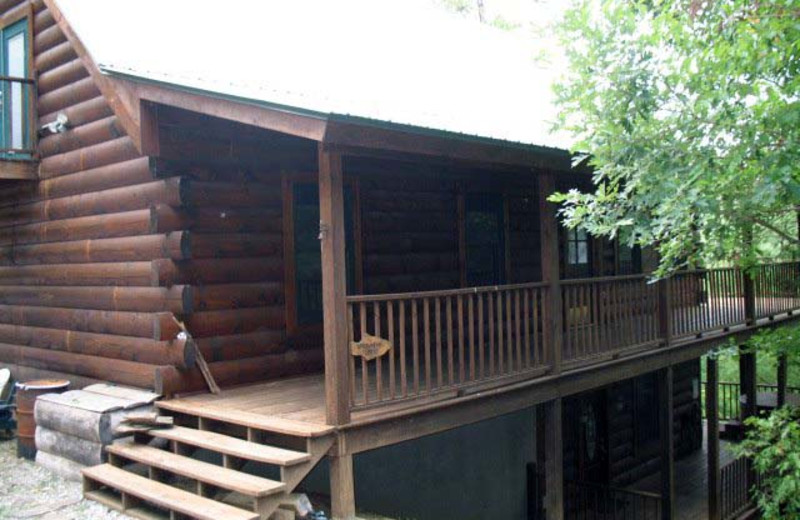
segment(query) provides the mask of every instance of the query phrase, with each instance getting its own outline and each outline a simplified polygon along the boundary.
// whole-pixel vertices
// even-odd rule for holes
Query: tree
[[[800,79],[800,1],[788,0],[577,0],[566,14],[560,33],[567,60],[567,74],[556,90],[561,112],[559,126],[574,135],[577,160],[591,166],[597,187],[594,193],[569,192],[553,199],[564,203],[562,213],[567,226],[580,226],[597,236],[619,237],[627,244],[656,247],[662,260],[658,275],[686,265],[733,260],[746,267],[762,256],[786,257],[798,251],[797,212],[800,207]]]
[[[763,520],[776,520],[800,517],[800,409],[785,407],[774,412],[765,418],[750,418],[747,422],[749,429],[744,441],[733,449],[737,454],[748,458],[752,461],[754,470],[761,474],[761,484],[755,494]]]

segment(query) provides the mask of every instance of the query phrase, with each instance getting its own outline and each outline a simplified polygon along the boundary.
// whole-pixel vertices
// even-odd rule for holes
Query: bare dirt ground
[[[129,519],[130,517],[117,513],[97,503],[83,500],[81,484],[63,479],[30,461],[16,457],[16,440],[0,440],[0,519],[17,520],[104,520]]]

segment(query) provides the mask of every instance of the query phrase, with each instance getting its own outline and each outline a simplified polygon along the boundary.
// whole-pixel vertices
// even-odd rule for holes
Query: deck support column
[[[659,391],[659,403],[660,419],[659,423],[661,448],[661,472],[662,520],[671,520],[675,519],[675,486],[673,426],[674,428],[673,371],[672,365],[658,371]]]
[[[756,354],[746,349],[747,346],[741,345],[739,359],[741,418],[742,422],[757,413],[757,402],[756,387],[757,383],[756,368]]]
[[[557,398],[543,404],[544,412],[545,481],[545,498],[544,502],[546,520],[563,520],[564,514],[563,451],[562,418],[562,398]]]
[[[719,393],[718,360],[710,355],[706,358],[707,376],[706,393],[705,397],[707,426],[707,454],[708,514],[708,520],[720,520],[720,463],[719,440]]]
[[[549,284],[546,303],[548,310],[543,327],[544,343],[552,373],[557,374],[561,373],[563,331],[562,296],[560,282],[560,271],[558,237],[557,205],[546,199],[555,192],[555,176],[551,173],[540,173],[537,178],[538,182],[537,188],[539,200],[541,264],[542,276],[542,281]]]
[[[335,455],[329,456],[330,464],[330,481],[332,516],[333,520],[353,520],[356,514],[355,505],[354,479],[353,472],[353,457],[351,453],[344,455]]]
[[[778,355],[777,366],[777,407],[779,408],[784,406],[786,402],[787,383],[788,373],[788,366],[787,355],[785,352]]]
[[[319,151],[319,188],[321,260],[325,373],[326,417],[328,424],[339,425],[349,423],[350,417],[348,386],[348,361],[346,311],[346,275],[344,201],[342,163],[341,155],[337,152],[326,150],[320,144]]]

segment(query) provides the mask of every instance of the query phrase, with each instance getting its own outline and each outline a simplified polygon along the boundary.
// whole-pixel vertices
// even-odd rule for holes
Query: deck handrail
[[[659,520],[661,516],[662,498],[659,494],[643,491],[619,488],[582,481],[565,481],[565,518],[579,520],[587,518],[603,518],[609,520],[625,520],[629,518],[648,520]]]
[[[737,267],[682,270],[663,280],[653,281],[645,274],[562,280],[556,283],[538,282],[401,293],[346,296],[347,307],[350,406],[352,410],[409,400],[457,397],[472,387],[490,383],[535,378],[554,370],[558,358],[567,370],[673,344],[674,339],[683,341],[741,326],[753,327],[758,320],[800,310],[800,261],[760,265],[751,270],[752,277]],[[551,302],[561,300],[560,308],[554,314]],[[552,300],[554,287],[561,298]]]
[[[37,133],[37,82],[35,78],[30,78],[0,75],[0,114],[3,130],[0,134],[0,160],[27,161],[36,159]]]

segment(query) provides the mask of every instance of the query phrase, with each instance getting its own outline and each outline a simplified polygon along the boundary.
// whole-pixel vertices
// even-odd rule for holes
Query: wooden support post
[[[719,435],[719,388],[718,363],[717,359],[710,356],[706,359],[707,377],[705,397],[707,425],[707,457],[708,471],[707,475],[708,493],[708,520],[720,520],[720,468]]]
[[[749,417],[753,416],[757,413],[756,390],[757,381],[756,370],[756,356],[754,352],[746,351],[744,344],[740,348],[739,364],[740,374],[740,391],[741,413],[741,420],[743,421]]]
[[[659,396],[661,456],[661,480],[662,520],[671,520],[675,518],[675,488],[673,426],[674,405],[673,396],[673,369],[671,365],[659,371]]]
[[[333,455],[329,457],[330,461],[330,479],[332,514],[333,520],[351,520],[355,518],[355,498],[352,454],[345,455]]]
[[[562,296],[560,282],[558,234],[557,205],[546,200],[555,190],[555,178],[553,173],[543,173],[538,175],[539,214],[540,218],[540,241],[542,281],[549,284],[547,298],[547,311],[546,320],[543,325],[544,341],[545,347],[548,351],[548,360],[551,365],[551,372],[558,375],[561,371],[563,332],[563,319]]]
[[[564,516],[563,451],[562,418],[562,399],[558,398],[543,404],[544,414],[545,476],[545,507],[547,520],[563,520]]]
[[[672,337],[672,293],[671,288],[672,286],[671,279],[663,279],[658,282],[657,294],[658,296],[658,311],[659,337],[664,341],[665,345],[670,345]]]
[[[755,292],[755,284],[751,274],[746,272],[742,274],[743,282],[743,290],[745,309],[745,321],[747,326],[751,326],[755,325],[756,319]]]
[[[788,374],[788,362],[786,353],[782,353],[778,355],[777,366],[777,407],[781,407],[785,405],[786,401],[787,382]]]
[[[326,419],[329,424],[338,425],[348,423],[350,418],[348,387],[348,361],[346,311],[346,278],[343,181],[341,156],[336,152],[325,151],[320,144],[319,158],[320,243],[321,249],[325,371],[326,407]]]

